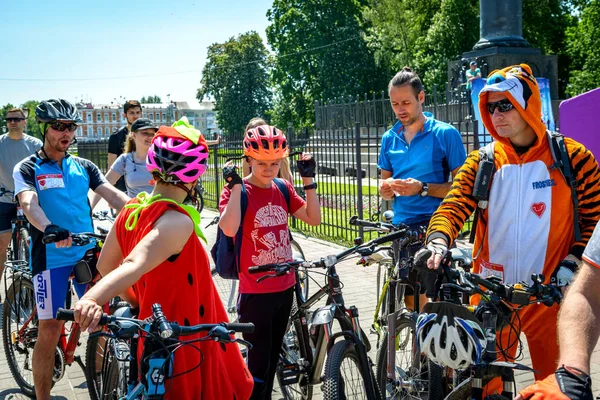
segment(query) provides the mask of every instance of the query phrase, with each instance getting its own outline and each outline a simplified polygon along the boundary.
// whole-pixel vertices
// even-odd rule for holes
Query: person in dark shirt
[[[128,100],[123,107],[124,114],[123,114],[127,121],[127,125],[122,127],[109,136],[108,151],[108,168],[110,168],[119,155],[123,154],[126,139],[131,129],[133,123],[142,116],[142,108],[140,102],[136,100]],[[125,193],[126,189],[124,179],[122,176],[114,186]]]

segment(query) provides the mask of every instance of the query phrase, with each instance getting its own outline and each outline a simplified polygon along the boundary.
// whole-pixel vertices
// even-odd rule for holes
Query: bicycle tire
[[[297,279],[299,286],[299,293],[298,293],[301,297],[300,302],[303,303],[309,298],[309,278],[306,267],[301,266],[297,268]],[[294,260],[300,257],[302,260],[306,260],[305,255],[300,245],[294,239],[291,242],[292,251],[294,256]]]
[[[127,361],[120,361],[129,359],[129,348],[128,344],[121,340],[115,339],[109,339],[107,347],[109,350],[109,355],[108,360],[103,367],[102,376],[102,380],[104,384],[102,388],[102,400],[119,400],[126,397],[128,390],[127,386],[128,378],[128,370]],[[115,356],[115,352],[119,352],[119,357]]]
[[[91,400],[102,400],[101,396],[103,383],[102,378],[102,370],[106,354],[107,338],[105,337],[96,336],[88,338],[86,346],[85,365],[85,375],[89,394]]]
[[[22,333],[20,337],[27,338],[27,343],[20,340],[13,343],[13,331],[12,327],[16,325],[15,334],[22,328],[22,323],[28,321],[34,312],[35,308],[35,295],[32,282],[28,279],[21,276],[15,276],[13,281],[6,294],[2,309],[2,340],[5,353],[10,372],[23,393],[31,397],[35,396],[35,391],[33,383],[33,373],[32,360],[33,350],[37,337],[37,317],[34,317],[30,322],[33,326]],[[24,355],[22,370],[18,359],[16,358]],[[29,368],[30,374],[24,375]],[[26,336],[29,332],[32,336]],[[51,385],[54,386],[54,380]]]
[[[382,392],[384,398],[405,399],[417,399],[428,398],[429,382],[428,376],[435,380],[437,378],[430,375],[429,364],[422,366],[420,358],[417,364],[414,360],[415,357],[422,357],[420,351],[418,350],[415,335],[416,327],[416,323],[415,319],[412,314],[401,314],[398,318],[396,324],[396,341],[398,349],[396,352],[403,349],[407,350],[406,357],[399,360],[397,355],[396,360],[395,372],[397,381],[403,381],[401,387],[397,388],[387,381],[388,339],[389,332],[385,331],[382,337],[381,343],[378,349],[376,359],[376,372],[377,382]]]
[[[365,368],[361,368],[358,354],[355,349],[354,343],[348,340],[341,340],[334,344],[328,354],[325,366],[325,370],[323,388],[323,398],[326,400],[344,400],[348,398],[359,399],[364,399],[368,398],[365,385],[365,381],[370,378],[365,376]],[[349,374],[345,373],[344,365],[345,361],[351,362],[358,369],[358,373],[351,373],[353,379],[349,379]],[[373,379],[373,384],[377,391],[377,383]],[[352,387],[347,387],[348,383],[353,384]],[[348,389],[351,389],[352,394],[348,393]],[[366,365],[367,370],[371,369]]]
[[[15,260],[21,260],[29,262],[30,254],[29,243],[29,237],[30,237],[28,229],[24,227],[20,227],[17,239],[17,245],[16,249]]]
[[[215,267],[211,271],[212,278],[229,318],[229,322],[233,323],[238,321],[237,307],[238,297],[238,281],[231,279],[224,279],[220,277]]]
[[[283,372],[284,364],[297,364],[300,359],[306,359],[307,352],[311,349],[307,349],[304,342],[299,340],[297,332],[302,328],[301,321],[297,319],[290,322],[283,339],[281,353],[277,367],[276,374],[281,392],[285,400],[308,400],[312,399],[313,389],[312,385],[308,381],[308,376],[302,376],[297,384],[283,385]],[[294,315],[297,309],[295,300],[292,304],[292,310],[290,315]]]

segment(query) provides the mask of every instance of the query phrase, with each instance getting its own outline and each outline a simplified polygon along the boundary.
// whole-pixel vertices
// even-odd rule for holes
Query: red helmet
[[[246,132],[243,142],[244,151],[244,155],[262,161],[267,161],[280,159],[288,156],[289,152],[286,138],[282,131],[273,126],[265,125],[261,125]]]

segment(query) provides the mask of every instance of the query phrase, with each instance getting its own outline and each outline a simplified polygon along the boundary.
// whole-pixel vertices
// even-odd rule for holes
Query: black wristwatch
[[[424,197],[428,195],[428,184],[424,182],[422,182],[422,188],[419,194],[422,197]]]
[[[311,183],[313,184],[306,185],[303,187],[305,191],[315,189],[316,191],[317,187],[317,183],[315,182]]]

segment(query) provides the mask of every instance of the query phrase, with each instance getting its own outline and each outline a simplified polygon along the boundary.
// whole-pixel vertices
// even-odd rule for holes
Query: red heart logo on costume
[[[46,181],[44,180],[46,179],[43,179],[39,181],[41,186],[45,186]]]
[[[531,209],[540,219],[546,209],[546,204],[542,202],[540,203],[536,203],[532,204]]]

